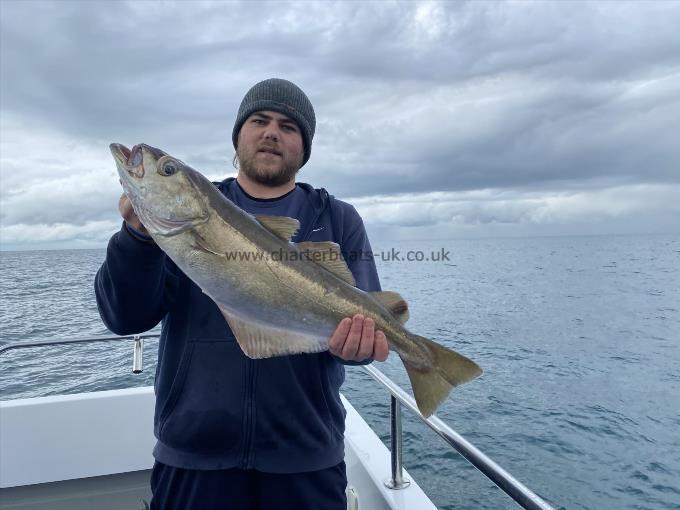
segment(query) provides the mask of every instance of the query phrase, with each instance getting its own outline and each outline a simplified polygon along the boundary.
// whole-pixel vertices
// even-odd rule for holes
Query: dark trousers
[[[153,495],[151,503],[151,510],[322,510],[346,510],[346,471],[344,462],[323,470],[303,473],[285,474],[265,473],[253,470],[232,469],[204,471],[176,468],[155,462],[151,477],[151,487]]]

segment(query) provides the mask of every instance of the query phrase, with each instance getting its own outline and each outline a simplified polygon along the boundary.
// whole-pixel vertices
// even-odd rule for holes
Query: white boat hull
[[[0,509],[44,510],[139,509],[142,501],[150,501],[149,476],[153,461],[151,453],[155,442],[153,431],[154,393],[152,387],[126,389],[6,401],[0,402]],[[347,411],[345,443],[349,485],[358,496],[361,510],[436,509],[414,480],[407,489],[395,491],[386,488],[383,483],[390,475],[390,452],[344,397],[343,402]]]

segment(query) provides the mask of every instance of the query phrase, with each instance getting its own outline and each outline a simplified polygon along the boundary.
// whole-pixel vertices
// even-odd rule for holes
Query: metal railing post
[[[142,372],[143,368],[143,353],[144,339],[139,335],[134,335],[133,360],[133,366],[132,371],[134,374],[138,374]]]
[[[407,488],[410,484],[410,480],[403,478],[402,457],[402,435],[401,412],[401,407],[400,403],[395,396],[391,395],[390,404],[391,443],[391,479],[386,480],[384,483],[386,487],[397,490]]]

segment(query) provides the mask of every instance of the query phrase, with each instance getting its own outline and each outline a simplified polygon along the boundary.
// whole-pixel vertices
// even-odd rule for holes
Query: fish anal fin
[[[343,258],[338,244],[328,241],[324,241],[316,242],[306,241],[297,244],[301,251],[306,255],[308,259],[328,270],[352,286],[356,286],[355,280]]]
[[[324,351],[328,349],[328,338],[322,337],[299,331],[293,331],[256,320],[252,320],[244,318],[227,309],[220,307],[222,313],[229,325],[239,345],[246,356],[256,359],[302,353],[315,353]]]
[[[481,375],[482,371],[478,365],[466,357],[456,352],[446,348],[424,337],[413,335],[428,353],[432,361],[426,365],[410,363],[404,356],[402,359],[410,380],[416,402],[421,413],[426,417],[430,416],[447,396],[454,387],[469,381]]]
[[[266,229],[284,241],[290,241],[300,227],[300,223],[297,219],[283,216],[259,215],[254,215],[255,219]]]
[[[368,293],[381,303],[386,309],[390,311],[401,324],[405,324],[409,318],[409,310],[407,302],[402,297],[399,293],[392,291],[377,291]]]

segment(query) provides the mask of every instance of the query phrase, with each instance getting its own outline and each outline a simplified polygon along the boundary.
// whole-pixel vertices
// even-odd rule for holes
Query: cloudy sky
[[[449,238],[476,236],[679,232],[680,223],[680,2],[372,2],[235,2],[163,1],[39,2],[0,0],[0,247],[6,249],[103,246],[120,224],[116,204],[121,191],[108,147],[113,140],[130,146],[141,141],[161,148],[216,180],[233,174],[231,132],[239,102],[251,84],[271,76],[296,82],[313,101],[318,124],[311,159],[299,177],[356,205],[374,239]]]

